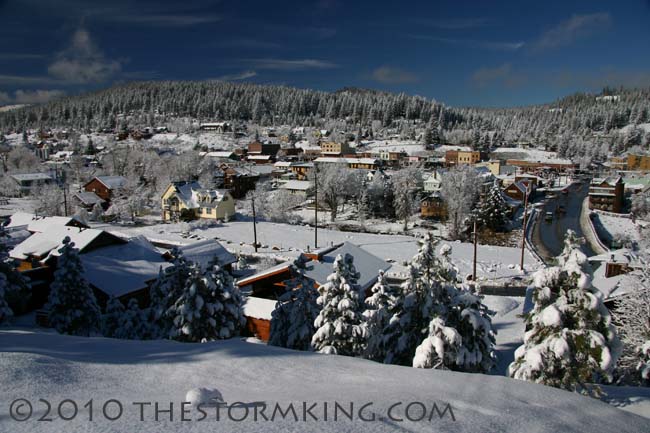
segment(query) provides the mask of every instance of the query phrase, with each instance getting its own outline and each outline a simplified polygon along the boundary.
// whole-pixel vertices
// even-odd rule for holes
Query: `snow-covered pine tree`
[[[336,354],[350,356],[358,356],[362,354],[366,345],[367,332],[361,311],[362,303],[360,299],[359,288],[356,282],[358,275],[353,263],[353,257],[349,254],[338,255],[334,261],[333,272],[328,278],[327,282],[318,288],[319,296],[317,300],[318,305],[322,308],[314,323],[316,329],[311,343],[315,351],[328,354]]]
[[[9,304],[13,301],[14,306],[18,306],[19,308],[23,308],[29,298],[29,282],[15,267],[12,260],[9,256],[7,242],[7,236],[4,225],[0,224],[0,324],[8,320],[14,313]]]
[[[151,331],[149,323],[147,319],[146,310],[140,309],[137,299],[130,299],[126,309],[119,322],[119,325],[116,332],[116,338],[140,340],[149,339]]]
[[[363,314],[367,325],[368,335],[368,340],[364,356],[369,359],[382,362],[386,356],[384,343],[384,331],[388,325],[393,314],[395,306],[398,300],[398,294],[391,286],[386,283],[385,278],[384,271],[380,270],[377,282],[372,288],[372,295],[365,300],[366,309]]]
[[[272,316],[269,344],[277,346],[306,351],[311,349],[312,338],[315,331],[314,324],[315,320],[318,316],[320,309],[317,303],[318,292],[312,280],[304,276],[304,261],[301,256],[294,263],[291,268],[292,278],[286,282],[286,291],[279,299]]]
[[[122,302],[118,298],[111,296],[107,302],[105,312],[102,316],[102,333],[104,337],[113,338],[117,338],[117,330],[120,324],[120,322],[125,312],[125,308]]]
[[[459,333],[452,327],[446,326],[445,319],[436,316],[429,324],[428,335],[416,349],[413,359],[413,367],[420,368],[447,369],[449,365],[454,365],[458,357],[462,347],[462,339]]]
[[[75,335],[88,336],[100,329],[101,314],[94,294],[84,277],[83,267],[78,254],[78,249],[74,248],[74,244],[67,235],[63,241],[63,246],[58,250],[59,254],[56,271],[54,273],[54,279],[50,288],[50,294],[46,305],[50,325],[60,333]]]
[[[611,380],[613,370],[620,351],[620,344],[608,310],[602,302],[602,296],[591,284],[586,256],[579,249],[579,244],[574,232],[568,231],[564,249],[558,260],[559,266],[543,269],[535,274],[532,289],[534,307],[526,316],[527,331],[524,337],[524,344],[516,350],[514,362],[510,364],[508,373],[511,377],[592,395],[600,395],[599,382]]]
[[[168,315],[172,318],[173,322],[170,332],[170,338],[180,341],[189,342],[197,342],[214,340],[218,338],[227,338],[230,334],[225,337],[221,337],[221,328],[217,322],[217,316],[221,314],[222,306],[217,303],[213,291],[208,286],[207,278],[202,275],[199,265],[193,264],[189,267],[190,272],[180,296],[168,311]]]
[[[234,282],[232,275],[219,263],[219,259],[215,256],[208,264],[205,273],[206,282],[209,293],[209,297],[210,303],[214,304],[217,336],[216,338],[223,339],[231,338],[237,335],[246,322],[243,312],[242,303],[242,297],[238,287]]]
[[[506,229],[509,221],[508,214],[508,206],[504,198],[496,179],[489,191],[479,202],[477,207],[474,212],[475,217],[477,220],[477,225],[481,228],[485,228],[497,232],[501,232]]]
[[[168,338],[173,322],[173,318],[167,313],[181,295],[190,273],[190,264],[185,258],[181,250],[177,248],[173,248],[170,252],[172,258],[171,262],[171,266],[160,270],[159,275],[150,290],[150,305],[149,310],[150,314],[152,334],[153,338]]]
[[[416,348],[424,339],[431,320],[435,315],[445,317],[452,292],[439,276],[442,273],[439,260],[435,257],[435,241],[429,232],[420,243],[420,249],[414,257],[408,267],[409,278],[401,285],[401,291],[394,308],[393,316],[384,331],[385,363],[405,365],[411,365]]]

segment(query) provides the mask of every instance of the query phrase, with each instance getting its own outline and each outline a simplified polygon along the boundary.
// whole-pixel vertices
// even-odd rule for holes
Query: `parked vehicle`
[[[547,222],[551,222],[553,219],[553,212],[548,211],[548,212],[545,213],[545,219]]]

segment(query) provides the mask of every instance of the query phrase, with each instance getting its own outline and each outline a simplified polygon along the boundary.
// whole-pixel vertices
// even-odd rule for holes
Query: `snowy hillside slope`
[[[291,351],[237,340],[199,344],[186,344],[168,341],[130,341],[62,336],[46,332],[18,328],[0,330],[0,431],[25,432],[77,431],[92,432],[125,431],[133,432],[200,431],[259,432],[294,431],[357,432],[361,431],[532,432],[648,432],[648,420],[623,411],[596,400],[556,389],[500,377],[388,366],[359,359]],[[204,422],[182,422],[178,407],[187,391],[196,387],[218,388],[227,403],[246,402],[251,415],[244,421],[214,420],[215,408]],[[54,422],[14,421],[7,415],[9,402],[20,397],[35,401],[41,397],[54,403]],[[390,405],[405,402],[392,411],[393,417],[403,417],[405,404],[421,401],[427,407],[452,405],[455,422],[447,412],[441,420],[436,414],[431,421],[392,421],[385,418]],[[322,421],[323,402],[336,401],[348,408],[350,402],[356,403],[355,412],[363,403],[374,402],[363,414],[367,419],[372,412],[384,418],[373,422],[350,421],[344,416],[335,421]],[[277,418],[273,421],[253,420],[253,407],[260,407],[263,401],[269,409],[279,403],[284,409],[291,403],[298,408],[299,420]],[[176,402],[173,423],[165,413],[155,422],[152,407],[143,409],[144,421],[140,421],[138,408],[131,402],[157,402],[163,407],[169,408],[169,402]],[[57,403],[67,398],[74,399],[79,404],[79,414],[75,420],[65,422],[56,416]],[[116,421],[105,421],[99,409],[107,399],[117,399],[124,404],[123,416]],[[318,420],[302,421],[302,401],[319,404]],[[89,423],[84,405],[92,397],[95,403],[95,419]],[[35,416],[42,416],[45,408],[35,403]],[[68,404],[61,412],[66,417],[70,417],[73,409]],[[232,417],[243,417],[244,409],[240,408]],[[185,417],[196,418],[201,413],[191,411]],[[412,417],[420,417],[421,410],[415,408]]]

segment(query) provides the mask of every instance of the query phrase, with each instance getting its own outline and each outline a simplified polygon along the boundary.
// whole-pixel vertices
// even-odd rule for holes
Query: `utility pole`
[[[527,215],[527,209],[529,193],[530,183],[528,183],[526,187],[524,206],[523,225],[523,230],[521,248],[521,253],[520,268],[523,272],[524,266],[525,241],[526,237]]]
[[[254,248],[255,252],[258,252],[258,246],[256,230],[256,222],[255,201],[254,196],[255,195],[251,194],[252,209],[253,215],[253,222],[254,242]]]
[[[474,222],[474,229],[473,233],[474,239],[473,238],[474,243],[473,258],[473,268],[472,281],[476,282],[477,280],[477,247],[478,243],[477,222],[475,217]]]
[[[318,233],[317,235],[318,229],[318,178],[317,176],[318,172],[316,163],[314,163],[314,175],[315,197],[315,216],[314,223],[315,229],[314,236],[315,234],[314,240],[315,242],[314,249],[318,249]]]

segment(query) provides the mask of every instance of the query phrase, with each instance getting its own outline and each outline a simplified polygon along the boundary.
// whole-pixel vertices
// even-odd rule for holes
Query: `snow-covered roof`
[[[73,224],[86,226],[73,217],[51,216],[53,217],[39,217],[31,213],[17,212],[10,217],[10,222],[7,226],[7,228],[13,228],[24,227],[31,232],[42,232],[48,230],[53,227],[64,226],[68,226]]]
[[[121,188],[126,184],[127,180],[124,176],[96,176],[95,178],[98,180],[108,188],[112,190]]]
[[[319,157],[314,160],[314,162],[329,163],[343,163],[352,164],[356,163],[365,164],[377,164],[379,161],[373,158],[348,158],[326,157]]]
[[[289,161],[276,161],[278,162],[274,163],[274,167],[281,168],[287,168],[293,165],[293,163]]]
[[[251,155],[246,158],[249,160],[269,160],[271,159],[271,155]]]
[[[282,189],[300,191],[307,191],[312,185],[312,181],[290,180],[280,185],[280,187],[278,188]]]
[[[62,242],[65,237],[69,237],[78,249],[82,252],[96,239],[101,236],[109,236],[114,238],[115,242],[122,242],[117,237],[101,230],[64,226],[53,226],[42,232],[37,232],[13,248],[10,252],[10,257],[23,260],[33,256],[43,259],[47,256],[59,256],[58,250],[63,246]]]
[[[13,179],[19,182],[30,181],[42,181],[53,180],[52,176],[48,174],[44,173],[26,173],[24,174],[14,174],[10,175]]]
[[[187,259],[199,264],[204,269],[214,256],[218,257],[221,265],[227,265],[236,262],[235,256],[229,252],[217,241],[213,239],[208,239],[196,242],[179,247],[183,254]]]
[[[223,199],[229,195],[228,191],[224,189],[219,190],[215,189],[204,189],[198,182],[195,181],[191,182],[177,182],[173,183],[176,193],[176,197],[180,200],[190,209],[195,209],[199,207],[216,207]]]
[[[206,158],[207,157],[218,158],[230,158],[234,156],[234,152],[230,151],[212,151],[210,152],[205,153]]]
[[[273,312],[276,306],[277,301],[262,298],[247,296],[243,300],[243,314],[247,317],[266,320],[271,320]]]
[[[98,289],[110,296],[119,297],[147,287],[148,282],[156,279],[160,269],[170,266],[162,257],[156,248],[143,237],[131,239],[127,244],[115,245],[96,249],[80,256],[84,269],[84,275],[88,282]]]
[[[105,202],[101,197],[97,196],[94,192],[88,191],[81,191],[74,194],[75,197],[84,204],[89,205],[93,205],[98,203],[101,204]]]

